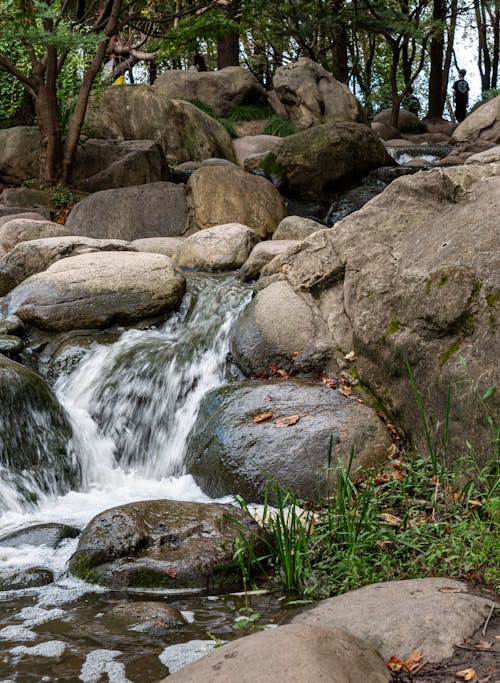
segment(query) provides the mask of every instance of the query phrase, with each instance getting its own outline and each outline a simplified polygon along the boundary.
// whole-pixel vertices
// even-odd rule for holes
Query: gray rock
[[[130,244],[133,248],[140,252],[157,253],[163,254],[172,258],[183,243],[186,238],[180,237],[154,237],[150,238],[144,238],[132,241]]]
[[[497,250],[500,207],[500,166],[496,164],[471,164],[454,168],[438,169],[399,178],[357,212],[336,223],[335,229],[315,234],[325,243],[302,244],[282,267],[293,288],[315,295],[308,302],[312,306],[311,319],[325,321],[332,346],[345,354],[354,350],[359,379],[368,386],[413,444],[423,453],[427,452],[424,430],[403,358],[407,357],[414,374],[423,406],[432,426],[445,421],[448,387],[452,386],[452,402],[448,433],[447,451],[450,455],[464,453],[466,438],[480,462],[491,457],[495,436],[485,417],[485,406],[489,415],[496,415],[500,407],[500,393],[494,392],[484,403],[478,398],[497,383],[498,311],[500,286]],[[295,313],[291,311],[280,319],[280,328],[291,330],[296,324]]]
[[[329,445],[332,438],[331,462],[336,464],[339,457],[346,463],[353,451],[353,471],[359,466],[375,466],[386,459],[390,441],[384,424],[371,409],[315,381],[288,379],[287,380],[249,381],[231,385],[213,391],[204,399],[189,441],[186,458],[187,470],[208,495],[215,497],[238,493],[248,502],[263,503],[267,485],[271,479],[302,498],[315,500],[327,494],[330,485],[334,488],[334,469],[328,470]],[[279,426],[279,419],[299,415],[298,421],[290,426]],[[255,423],[254,418],[266,412],[272,412],[272,419]],[[269,502],[277,502],[270,486]]]
[[[276,257],[281,256],[287,249],[295,244],[295,240],[291,239],[287,239],[275,240],[273,235],[273,240],[267,240],[256,245],[245,262],[242,266],[240,272],[240,277],[246,281],[257,279],[265,266]]]
[[[50,219],[50,196],[46,191],[39,190],[21,187],[19,188],[8,188],[3,191],[0,196],[0,209],[4,210],[2,215],[6,215],[9,209],[16,208],[10,213],[19,213],[19,209],[25,212],[35,212],[41,214],[46,219]]]
[[[77,147],[72,176],[72,183],[78,188],[87,192],[94,192],[108,189],[138,185],[160,181],[168,180],[169,173],[162,147],[153,140],[128,140],[124,141],[104,140],[86,140]]]
[[[165,500],[154,500],[133,503],[113,508],[97,515],[83,531],[77,549],[70,559],[69,567],[71,572],[80,578],[113,588],[134,587],[186,588],[195,587],[216,590],[241,584],[241,577],[233,562],[234,542],[242,533],[251,543],[253,539],[259,552],[258,526],[247,513],[231,505],[194,503]]]
[[[4,296],[8,292],[33,274],[44,271],[53,263],[61,259],[88,253],[100,251],[126,251],[135,249],[128,242],[117,240],[99,240],[83,237],[63,236],[42,238],[19,243],[8,253],[0,258],[0,296]]]
[[[115,323],[128,324],[167,313],[178,307],[185,292],[185,280],[169,258],[163,255],[128,252],[97,252],[68,258],[55,262],[44,272],[31,276],[9,293],[5,300],[5,305],[9,314],[14,313],[23,321],[42,329],[58,332],[75,329],[103,328]]]
[[[161,146],[168,164],[176,165],[185,161],[200,161],[204,159],[216,157],[234,160],[234,153],[230,135],[219,122],[188,102],[170,99],[161,88],[144,85],[134,85],[121,87],[109,87],[97,96],[91,96],[84,124],[83,133],[92,138],[121,141],[128,140],[153,140]]]
[[[164,181],[139,186],[107,190],[94,193],[74,206],[67,219],[66,226],[70,234],[105,239],[120,239],[130,241],[142,238],[153,237],[181,236],[186,228],[186,210],[185,187]]]
[[[327,681],[331,683],[351,683],[362,681],[369,683],[390,683],[392,678],[380,655],[362,641],[342,630],[326,626],[313,626],[306,624],[292,624],[243,637],[216,649],[201,659],[190,664],[166,678],[162,683],[215,683],[233,683],[237,680],[241,683],[283,683],[292,677],[294,683],[310,683],[314,681]]]
[[[22,340],[18,337],[13,335],[0,335],[0,354],[13,355],[20,353],[24,349],[24,344]]]
[[[248,376],[266,374],[273,365],[285,371],[304,374],[320,372],[328,366],[333,354],[333,348],[323,321],[318,316],[314,318],[310,304],[285,281],[278,281],[258,293],[239,318],[232,332],[231,350],[238,367]]]
[[[282,139],[278,136],[270,135],[261,135],[249,136],[251,135],[238,138],[233,141],[233,145],[237,162],[241,167],[245,167],[245,161],[249,158],[271,151],[274,147]]]
[[[39,546],[43,545],[52,548],[56,548],[64,540],[68,538],[75,538],[80,534],[80,530],[76,527],[68,525],[56,523],[45,523],[36,525],[23,529],[8,533],[0,537],[0,547],[19,547],[23,545],[28,545]]]
[[[240,67],[233,66],[214,71],[203,72],[180,70],[169,70],[160,75],[154,83],[154,88],[169,98],[177,98],[198,99],[211,106],[218,115],[225,116],[236,106],[240,104],[267,104],[267,93],[251,72]]]
[[[492,163],[500,163],[500,144],[484,151],[474,154],[467,158],[464,164],[481,163],[479,164]]]
[[[71,447],[72,430],[67,416],[47,383],[34,371],[0,355],[0,403],[2,410],[0,417],[0,464],[3,468],[2,477],[6,483],[18,489],[21,499],[25,498],[32,502],[40,491],[65,493],[72,487],[79,485],[81,478],[79,465],[72,456]],[[0,510],[5,502],[0,499]]]
[[[188,199],[190,215],[190,231],[207,228],[227,223],[240,223],[254,229],[262,240],[269,238],[287,213],[282,199],[277,189],[265,178],[249,174],[239,169],[219,167],[203,167],[193,173],[188,184]]]
[[[39,170],[39,159],[40,137],[38,128],[26,126],[20,126],[11,128],[0,130],[0,181],[11,184],[17,184],[37,177]]]
[[[6,252],[11,251],[18,243],[33,240],[49,237],[55,237],[66,236],[71,234],[68,228],[51,221],[43,221],[24,218],[15,218],[3,224],[0,228],[0,244]]]
[[[42,567],[31,567],[33,568],[19,570],[8,572],[4,571],[0,572],[0,591],[22,590],[30,588],[45,586],[53,582],[54,579],[53,574],[50,570]]]
[[[156,637],[162,637],[168,635],[175,628],[185,623],[185,620],[179,610],[170,605],[159,602],[123,602],[113,607],[106,613],[104,618],[106,622],[113,626],[125,626],[128,630],[147,634]]]
[[[0,319],[0,335],[7,335],[22,336],[25,331],[25,327],[23,322],[16,316],[10,316],[4,319]]]
[[[480,106],[469,114],[464,121],[461,122],[452,134],[452,141],[459,142],[475,142],[479,141],[488,142],[496,145],[500,144],[500,94],[498,96],[488,101],[483,102]]]
[[[257,233],[248,226],[235,223],[223,224],[200,231],[187,238],[175,253],[175,262],[182,267],[196,270],[217,271],[234,270],[240,268],[247,259],[258,240]]]
[[[455,646],[460,645],[484,623],[492,602],[480,596],[469,594],[465,583],[445,578],[425,578],[373,584],[320,602],[310,609],[291,619],[293,623],[327,626],[341,628],[366,641],[370,646],[379,651],[386,661],[393,655],[403,660],[414,651],[423,651],[424,660],[439,661],[452,656]]]
[[[418,123],[419,119],[417,115],[405,109],[401,108],[399,112],[399,128],[414,125]],[[384,124],[393,130],[390,124],[392,114],[392,110],[390,107],[379,112],[374,116],[373,121],[375,123],[380,123]]]
[[[10,214],[0,215],[0,228],[7,222],[15,218],[17,219],[22,218],[41,221],[46,221],[47,217],[39,213],[33,212],[27,212],[22,210],[19,212],[14,212]]]
[[[378,136],[365,124],[340,122],[319,125],[284,138],[262,162],[261,167],[267,172],[282,179],[290,191],[306,198],[319,199],[327,198],[351,185],[364,176],[371,170],[381,166],[394,164]]]
[[[303,240],[316,231],[324,229],[325,225],[311,219],[299,216],[287,216],[281,221],[272,238],[274,240]]]
[[[281,104],[285,108],[287,116],[301,129],[329,122],[333,123],[342,122],[355,122],[360,120],[360,106],[356,99],[345,84],[338,81],[318,63],[308,58],[300,58],[294,63],[278,68],[273,78],[273,84],[274,92]]]

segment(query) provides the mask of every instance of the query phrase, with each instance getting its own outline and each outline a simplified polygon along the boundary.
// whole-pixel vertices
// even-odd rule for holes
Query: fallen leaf
[[[274,415],[270,412],[266,412],[260,414],[255,417],[254,416],[253,422],[256,423],[260,423],[268,420],[273,417],[271,416]]]
[[[403,478],[405,478],[405,474],[401,471],[397,471],[393,473],[392,472],[391,478],[394,480],[399,480]]]
[[[290,416],[284,417],[277,420],[275,424],[278,427],[285,427],[290,426],[295,424],[300,420],[300,416],[299,414],[295,414]]]
[[[419,663],[423,658],[423,651],[415,651],[408,656],[402,663],[404,668],[410,672],[414,670],[419,664]]]
[[[351,362],[355,360],[356,356],[354,351],[351,351],[345,355],[344,358],[346,360],[351,361]]]
[[[399,526],[402,522],[401,518],[398,517],[389,513],[381,513],[380,516],[382,519],[392,526]]]
[[[171,566],[167,568],[166,573],[169,577],[174,578],[176,577],[177,573],[177,571],[175,567]]]
[[[384,473],[380,473],[376,475],[374,482],[376,486],[378,486],[384,483],[386,483],[390,480],[390,476],[388,474]]]
[[[439,592],[446,593],[461,593],[462,591],[460,588],[444,587],[440,589],[439,588]]]
[[[493,642],[487,641],[478,641],[478,642],[474,644],[476,648],[482,650],[486,650],[491,648],[493,644]]]
[[[385,546],[392,545],[392,541],[391,541],[387,539],[385,540],[377,540],[375,543],[375,544],[378,548],[383,549]]]
[[[473,680],[476,676],[476,673],[474,669],[470,668],[459,671],[457,673],[456,671],[456,676],[460,677],[467,681]]]
[[[495,638],[495,639],[500,640],[500,635],[496,635]]]
[[[340,389],[340,393],[347,397],[351,396],[352,394],[352,387],[347,385],[343,385]]]
[[[403,666],[403,664],[401,660],[394,656],[392,656],[386,663],[386,665],[390,670],[394,672],[398,672],[402,670]]]
[[[395,458],[398,454],[398,449],[396,445],[397,444],[392,443],[388,450],[388,457],[392,459],[393,458]]]

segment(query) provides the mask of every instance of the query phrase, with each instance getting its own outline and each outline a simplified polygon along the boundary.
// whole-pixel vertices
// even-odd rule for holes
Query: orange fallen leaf
[[[270,412],[266,412],[260,414],[255,417],[254,416],[253,422],[256,423],[260,423],[268,420],[273,417],[271,416],[274,415]]]
[[[380,516],[382,519],[392,526],[399,526],[402,522],[401,518],[398,517],[389,513],[381,513]]]
[[[439,592],[446,593],[460,593],[463,591],[459,588],[444,587],[440,589],[439,588]]]
[[[340,393],[347,397],[350,397],[352,394],[352,387],[347,385],[343,385],[340,389]]]
[[[177,571],[175,567],[171,566],[167,568],[166,573],[169,577],[174,578],[176,577],[177,573]]]
[[[394,672],[398,672],[402,670],[403,666],[403,662],[401,660],[394,656],[392,656],[386,663],[386,665],[390,670]]]
[[[378,486],[384,483],[386,483],[390,480],[390,476],[384,473],[380,473],[376,475],[374,482],[376,486]]]
[[[397,471],[393,473],[392,474],[392,479],[395,480],[399,480],[403,478],[405,478],[405,474],[401,471]]]
[[[295,414],[290,416],[284,417],[277,420],[275,424],[278,427],[285,427],[290,426],[295,424],[300,420],[300,416],[299,414]]]
[[[423,651],[415,651],[410,654],[402,663],[404,668],[411,672],[419,666],[419,662],[423,659]]]
[[[456,676],[460,677],[467,681],[474,680],[472,679],[476,678],[476,673],[474,669],[470,668],[459,671],[457,673],[456,671]]]
[[[388,450],[388,457],[390,458],[394,458],[396,457],[398,453],[398,449],[396,445],[397,444],[392,443]]]

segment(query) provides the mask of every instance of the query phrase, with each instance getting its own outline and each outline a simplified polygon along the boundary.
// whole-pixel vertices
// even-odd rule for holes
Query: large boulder
[[[260,166],[273,176],[280,176],[286,183],[289,190],[304,197],[317,198],[325,198],[344,189],[367,174],[370,170],[386,165],[393,165],[394,161],[390,157],[380,139],[369,127],[363,124],[341,122],[318,125],[283,139],[263,161]]]
[[[0,469],[4,493],[0,498],[0,511],[7,509],[15,503],[5,493],[16,491],[20,499],[32,503],[40,492],[64,493],[80,483],[81,475],[79,466],[71,452],[72,429],[65,413],[48,384],[34,371],[0,355]]]
[[[362,639],[381,654],[386,661],[393,656],[403,660],[415,651],[423,651],[423,661],[440,661],[452,656],[456,645],[460,645],[483,625],[493,602],[479,595],[470,594],[466,583],[444,578],[430,578],[385,582],[366,586],[348,593],[321,601],[301,614],[292,618],[292,623],[341,628]]]
[[[390,683],[392,677],[380,655],[364,642],[345,631],[332,627],[304,624],[292,624],[243,637],[223,646],[165,678],[161,683],[232,683],[236,681],[240,683],[283,683],[291,679],[296,683],[307,683],[323,681],[330,683]]]
[[[417,115],[405,109],[401,108],[399,112],[399,129],[411,128],[415,126],[419,123],[419,119]],[[372,122],[383,124],[391,131],[396,130],[391,126],[392,108],[388,108],[382,110],[375,115]],[[394,137],[398,138],[399,134]]]
[[[195,503],[166,500],[153,500],[131,503],[107,510],[95,516],[83,531],[76,550],[69,562],[70,571],[80,579],[114,588],[134,587],[149,588],[203,588],[211,591],[239,585],[241,580],[238,569],[233,560],[236,539],[242,536],[250,543],[258,543],[259,526],[246,512],[231,505]]]
[[[498,257],[498,217],[500,213],[500,166],[496,164],[472,165],[433,170],[399,178],[360,210],[338,222],[333,229],[314,234],[290,255],[282,268],[292,289],[301,294],[311,293],[311,319],[325,319],[332,345],[344,354],[355,352],[355,364],[358,375],[415,445],[425,452],[427,448],[424,429],[405,365],[405,357],[412,368],[431,431],[437,423],[445,424],[448,387],[452,387],[453,393],[448,425],[448,452],[458,456],[467,452],[466,439],[477,457],[484,460],[493,453],[495,435],[487,417],[498,415],[500,400],[499,391],[481,399],[499,381],[496,377],[500,296]],[[296,325],[293,313],[281,322],[282,327],[290,330]]]
[[[8,188],[3,191],[0,196],[0,217],[15,214],[30,212],[35,212],[42,215],[44,219],[49,220],[51,213],[50,195],[44,191],[21,187]]]
[[[318,222],[312,219],[300,216],[286,216],[280,223],[272,238],[274,240],[303,240],[316,231],[324,229],[325,225]]]
[[[0,298],[33,274],[44,271],[53,263],[61,259],[85,253],[100,251],[132,251],[136,250],[127,242],[116,240],[97,240],[83,237],[63,236],[37,239],[19,243],[8,253],[0,258]]]
[[[218,115],[225,116],[236,106],[242,104],[248,104],[263,105],[267,104],[267,95],[265,90],[250,71],[240,67],[234,66],[211,72],[209,71],[204,72],[173,70],[166,71],[157,78],[153,87],[168,98],[177,98],[197,99],[211,106]]]
[[[45,271],[30,277],[9,293],[5,300],[5,306],[9,314],[15,313],[21,320],[45,330],[61,332],[69,330],[107,327],[113,323],[128,324],[168,313],[179,306],[185,290],[185,280],[169,258],[165,255],[128,252],[97,252],[67,258],[56,262]]]
[[[256,245],[251,252],[248,258],[242,266],[239,275],[245,281],[253,280],[258,278],[263,268],[276,257],[282,255],[287,249],[295,244],[295,240],[276,240],[267,240]]]
[[[175,261],[179,266],[195,270],[222,271],[239,269],[246,260],[258,240],[256,232],[247,226],[236,223],[232,223],[209,228],[198,232],[187,238],[176,252]]]
[[[127,140],[122,142],[111,140],[86,140],[77,147],[72,174],[72,182],[74,186],[87,192],[94,192],[108,189],[146,184],[168,179],[168,169],[163,151],[159,144],[151,140]]]
[[[0,245],[5,252],[9,252],[17,245],[23,242],[45,238],[67,236],[71,234],[70,230],[66,227],[50,221],[32,219],[28,218],[14,218],[4,223],[0,228]]]
[[[500,95],[492,99],[483,103],[476,109],[469,114],[463,122],[462,121],[452,134],[452,140],[456,142],[477,142],[478,140],[496,145],[500,143]]]
[[[66,227],[70,234],[105,239],[120,239],[129,241],[149,237],[180,236],[186,229],[187,216],[185,191],[184,186],[166,182],[158,182],[145,185],[101,191],[90,195],[74,206],[66,222]]]
[[[330,122],[355,122],[360,120],[360,105],[354,96],[346,85],[338,81],[318,63],[308,58],[300,58],[297,62],[278,68],[273,78],[273,84],[274,92],[289,118],[301,129],[306,129],[312,126]]]
[[[11,184],[18,184],[24,181],[38,177],[39,165],[40,135],[37,128],[25,126],[16,127],[0,130],[0,181]]]
[[[328,367],[334,354],[333,344],[326,327],[320,316],[314,316],[310,303],[302,294],[295,291],[287,281],[278,281],[270,285],[258,293],[239,318],[232,332],[231,350],[238,367],[249,377],[264,375],[274,366],[285,371],[304,374],[317,373]]]
[[[204,399],[190,437],[186,458],[187,469],[194,477],[200,487],[210,496],[215,497],[238,493],[248,502],[263,503],[269,483],[273,481],[304,499],[317,499],[327,494],[334,479],[335,466],[340,457],[346,465],[353,453],[353,471],[359,466],[375,466],[386,460],[390,441],[384,424],[371,409],[318,382],[300,379],[285,379],[264,381],[248,381],[223,387],[210,392]],[[293,417],[289,426],[281,425],[280,419]],[[277,502],[270,485],[269,501]],[[267,413],[272,413],[262,421],[254,421]],[[332,445],[330,463],[329,458],[330,441]]]
[[[91,96],[83,130],[88,137],[119,141],[128,140],[153,140],[161,145],[168,163],[173,165],[190,160],[200,161],[212,157],[218,157],[234,160],[234,153],[230,136],[221,124],[188,102],[169,99],[161,89],[145,85],[113,87],[106,88],[99,96]]]
[[[255,176],[238,169],[216,166],[206,166],[195,171],[190,178],[188,185],[188,200],[191,230],[203,229],[227,223],[240,223],[254,229],[263,240],[270,236],[287,213],[283,200],[274,186],[263,177]]]

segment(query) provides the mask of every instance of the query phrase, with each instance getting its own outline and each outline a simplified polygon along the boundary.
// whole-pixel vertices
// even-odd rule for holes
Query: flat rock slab
[[[381,653],[386,661],[393,655],[402,659],[416,651],[423,651],[424,659],[433,662],[442,660],[452,655],[454,646],[460,644],[484,623],[492,604],[490,600],[468,593],[467,583],[443,578],[425,578],[373,584],[320,602],[312,608],[293,618],[291,622],[333,626],[344,629],[364,640]]]
[[[167,678],[161,683],[233,683],[237,681],[241,683],[309,683],[320,681],[331,683],[390,683],[391,676],[380,656],[365,643],[346,632],[329,626],[319,625],[294,624],[253,634],[217,648],[205,657],[186,666]]]
[[[55,263],[45,271],[30,277],[9,293],[5,301],[8,313],[14,313],[22,320],[39,328],[51,331],[66,331],[76,329],[103,328],[113,323],[127,324],[164,314],[179,306],[185,290],[185,279],[168,257],[163,255],[131,252],[97,252],[63,259]]]
[[[7,252],[13,249],[18,243],[42,238],[55,237],[70,235],[69,229],[56,223],[49,221],[24,218],[15,218],[3,224],[0,228],[0,246]]]

